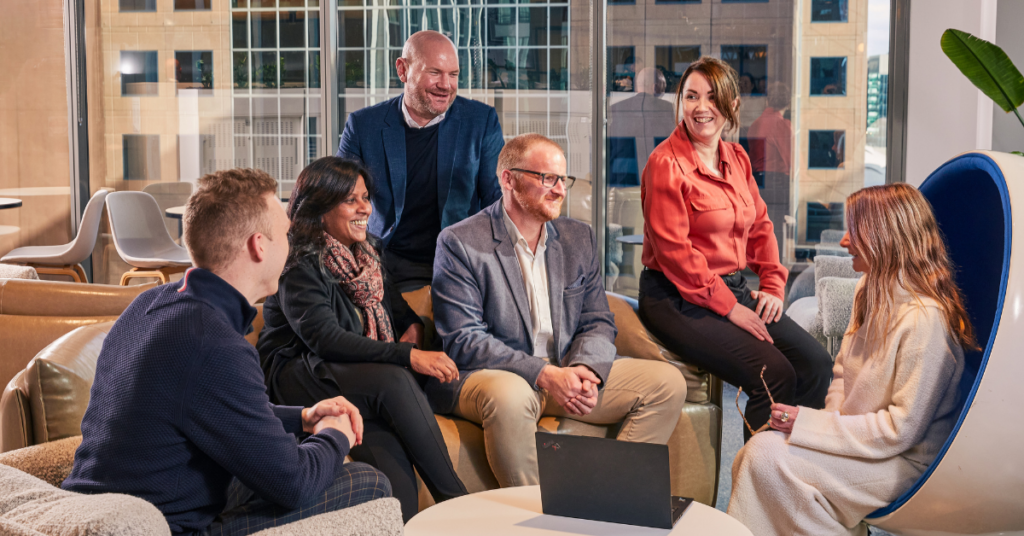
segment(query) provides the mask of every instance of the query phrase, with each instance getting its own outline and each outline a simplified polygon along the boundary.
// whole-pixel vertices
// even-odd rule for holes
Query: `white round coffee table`
[[[695,502],[691,504],[672,530],[660,529],[543,515],[539,486],[528,486],[485,491],[450,500],[431,507],[414,516],[405,527],[405,536],[477,536],[483,534],[490,536],[534,535],[538,536],[579,535],[600,536],[666,536],[671,534],[686,535],[752,536],[751,532],[739,522],[722,512]]]

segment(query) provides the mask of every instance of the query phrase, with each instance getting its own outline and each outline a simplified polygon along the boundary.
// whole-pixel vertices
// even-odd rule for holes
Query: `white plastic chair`
[[[185,205],[193,191],[193,184],[189,182],[160,182],[145,186],[142,191],[154,197],[164,218],[165,227],[172,238],[176,241],[181,237],[181,220],[165,216],[165,211],[169,208]]]
[[[162,284],[169,282],[172,274],[183,272],[192,265],[191,260],[186,249],[176,244],[168,233],[164,221],[163,215],[153,196],[144,192],[116,192],[109,195],[107,199],[109,220],[117,252],[125,262],[135,268],[122,275],[120,285],[126,285],[130,279],[139,277],[158,278]]]
[[[960,388],[965,401],[953,431],[934,460],[916,483],[893,503],[869,515],[866,522],[898,535],[1024,534],[1024,456],[1021,452],[1024,436],[1018,404],[1024,370],[1021,349],[1024,345],[1024,318],[1020,308],[1024,298],[1024,261],[1013,256],[1024,256],[1024,233],[1015,223],[1024,222],[1024,158],[1010,154],[985,151],[963,154],[941,165],[919,188],[932,205],[957,270],[956,277],[981,350],[965,353],[965,370]]]
[[[90,256],[96,244],[103,207],[109,191],[101,190],[94,194],[87,204],[80,224],[78,233],[74,240],[68,244],[52,246],[28,246],[14,249],[1,259],[0,262],[32,266],[38,274],[70,276],[74,282],[89,283],[86,275],[80,264]]]

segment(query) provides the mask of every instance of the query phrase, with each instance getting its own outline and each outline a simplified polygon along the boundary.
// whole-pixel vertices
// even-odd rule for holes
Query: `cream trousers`
[[[627,358],[619,358],[614,362],[606,384],[599,392],[597,405],[587,416],[570,415],[544,390],[536,390],[517,374],[498,370],[480,370],[470,374],[462,387],[455,414],[482,426],[487,456],[491,469],[502,487],[534,485],[539,483],[535,437],[538,422],[543,415],[565,417],[593,424],[613,424],[623,421],[617,440],[666,444],[674,430],[686,398],[686,384],[681,372],[670,364],[656,361]]]

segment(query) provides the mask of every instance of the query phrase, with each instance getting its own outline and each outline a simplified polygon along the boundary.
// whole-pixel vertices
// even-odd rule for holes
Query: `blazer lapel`
[[[401,110],[401,97],[399,97],[390,108],[388,113],[385,117],[385,126],[382,130],[383,143],[388,167],[388,177],[394,198],[395,214],[394,228],[400,222],[406,195],[407,169],[404,119]]]
[[[448,116],[442,121],[439,131],[437,160],[438,172],[438,210],[441,215],[441,225],[442,229],[455,222],[450,221],[445,212],[446,203],[452,183],[452,178],[457,151],[461,120],[459,112],[460,107],[458,97],[448,111]]]
[[[545,224],[547,230],[546,253],[546,263],[548,275],[548,288],[550,300],[552,328],[554,341],[554,348],[558,359],[561,360],[561,342],[563,338],[562,331],[563,327],[562,318],[564,280],[563,253],[561,245],[558,239],[558,232],[550,222]]]
[[[511,238],[505,228],[500,203],[496,203],[489,208],[491,218],[493,237],[498,243],[495,247],[495,252],[504,273],[523,324],[524,330],[530,342],[529,347],[533,347],[532,319],[522,274]]]

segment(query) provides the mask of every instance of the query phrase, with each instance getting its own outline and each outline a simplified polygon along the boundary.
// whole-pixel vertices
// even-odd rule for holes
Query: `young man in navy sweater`
[[[342,462],[351,447],[361,442],[362,421],[355,407],[342,397],[323,401],[310,408],[275,406],[269,402],[257,351],[244,339],[257,312],[250,304],[274,292],[288,253],[288,219],[276,196],[276,181],[259,170],[229,170],[202,177],[198,191],[189,199],[185,216],[185,241],[194,265],[179,283],[163,285],[139,295],[111,328],[99,356],[89,405],[82,422],[83,440],[75,455],[74,469],[61,487],[83,493],[124,493],[148,500],[161,510],[174,534],[241,535],[391,495],[387,477],[367,464]],[[295,434],[313,434],[298,443]]]

